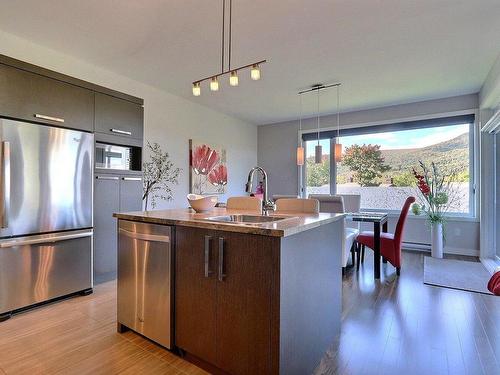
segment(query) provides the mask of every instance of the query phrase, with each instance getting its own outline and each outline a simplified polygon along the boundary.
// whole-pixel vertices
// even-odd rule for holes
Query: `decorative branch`
[[[159,144],[147,142],[147,147],[149,150],[149,160],[143,163],[143,172],[144,176],[143,183],[143,196],[142,198],[145,203],[145,210],[147,210],[149,201],[151,201],[151,207],[155,209],[158,199],[170,201],[173,197],[172,192],[172,184],[178,184],[178,179],[182,170],[174,166],[174,163],[171,161],[168,153],[162,151]]]

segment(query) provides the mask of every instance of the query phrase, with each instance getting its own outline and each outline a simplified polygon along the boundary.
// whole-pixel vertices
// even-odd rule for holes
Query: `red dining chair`
[[[388,261],[396,268],[396,272],[398,276],[400,275],[401,263],[401,252],[402,236],[405,224],[410,207],[415,201],[415,197],[411,196],[406,199],[398,220],[394,234],[390,233],[380,233],[380,251],[384,261]],[[362,231],[355,240],[362,246],[362,256],[361,258],[358,250],[358,269],[359,267],[359,263],[364,260],[364,251],[365,246],[374,249],[374,231]]]

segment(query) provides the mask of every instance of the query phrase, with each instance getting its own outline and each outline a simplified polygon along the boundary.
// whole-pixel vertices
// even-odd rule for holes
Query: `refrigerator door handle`
[[[27,237],[22,237],[17,239],[11,240],[6,240],[0,241],[0,248],[8,248],[18,246],[39,244],[48,243],[53,243],[68,240],[86,237],[92,236],[93,232],[86,230],[75,233],[64,233],[43,235],[39,235]]]
[[[0,200],[0,228],[8,228],[8,222],[10,206],[10,142],[2,141],[1,144],[1,156],[0,154],[1,162],[1,184],[0,189],[1,193]]]

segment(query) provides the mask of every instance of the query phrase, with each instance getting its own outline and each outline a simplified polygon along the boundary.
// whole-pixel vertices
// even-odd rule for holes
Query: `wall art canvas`
[[[225,194],[227,187],[228,176],[226,155],[226,150],[222,147],[210,143],[200,142],[193,140],[189,140],[190,159],[190,193],[202,195]]]

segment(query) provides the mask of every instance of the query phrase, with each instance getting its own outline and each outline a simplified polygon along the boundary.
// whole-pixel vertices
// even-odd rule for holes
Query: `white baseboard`
[[[468,256],[479,257],[479,250],[470,249],[445,246],[444,249],[444,253],[447,254],[461,255]],[[430,244],[416,243],[403,242],[402,249],[410,251],[418,251],[431,252]]]

